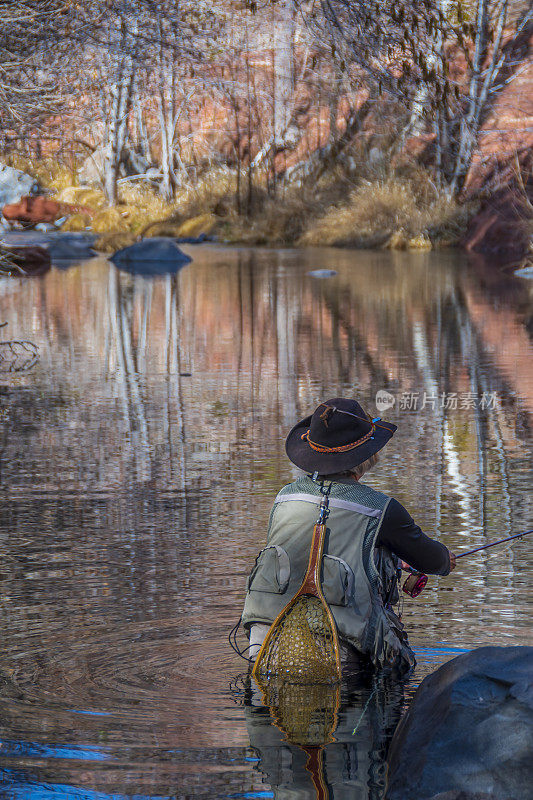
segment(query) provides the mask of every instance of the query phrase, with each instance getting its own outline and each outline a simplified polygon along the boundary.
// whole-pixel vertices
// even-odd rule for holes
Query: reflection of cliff
[[[511,308],[488,305],[474,290],[466,293],[467,308],[472,324],[480,338],[484,350],[500,373],[512,393],[520,395],[523,407],[533,416],[533,344],[525,327]]]

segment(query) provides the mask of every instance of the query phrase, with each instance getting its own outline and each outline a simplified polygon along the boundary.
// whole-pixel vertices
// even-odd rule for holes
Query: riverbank
[[[145,237],[164,236],[183,238],[207,237],[224,243],[278,246],[332,246],[374,249],[430,250],[434,248],[463,246],[470,250],[499,256],[501,261],[518,260],[527,255],[533,233],[533,210],[529,196],[530,182],[508,175],[506,184],[496,193],[484,192],[480,186],[461,202],[449,197],[435,185],[430,171],[419,164],[406,162],[393,166],[361,164],[352,174],[333,169],[311,187],[307,184],[278,186],[275,195],[267,190],[266,176],[258,175],[243,199],[241,183],[235,171],[225,167],[213,168],[205,172],[196,182],[181,186],[172,202],[166,202],[152,184],[125,179],[120,182],[117,205],[109,206],[102,188],[80,184],[76,172],[53,160],[32,161],[12,155],[6,162],[36,178],[47,195],[58,204],[58,217],[72,210],[60,224],[63,231],[97,233],[97,249],[109,253]]]

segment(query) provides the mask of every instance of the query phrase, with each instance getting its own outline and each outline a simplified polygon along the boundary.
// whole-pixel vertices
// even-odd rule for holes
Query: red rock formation
[[[462,245],[469,251],[482,253],[496,258],[502,262],[509,262],[518,261],[527,252],[532,233],[528,230],[527,219],[532,215],[526,198],[519,188],[511,184],[502,188],[485,201],[480,210],[471,222]]]
[[[90,210],[82,206],[73,205],[59,202],[48,198],[44,196],[28,196],[22,198],[19,202],[3,206],[2,213],[5,219],[11,222],[17,222],[26,227],[32,227],[40,223],[46,223],[51,224],[60,218],[72,214],[81,212],[91,214]]]
[[[474,195],[481,190],[485,198],[465,237],[464,244],[468,250],[483,253],[510,262],[520,259],[528,249],[531,238],[533,191],[533,82],[533,36],[529,26],[514,45],[510,67],[500,76],[500,84],[507,82],[497,94],[480,132],[479,148],[474,158],[466,189]]]

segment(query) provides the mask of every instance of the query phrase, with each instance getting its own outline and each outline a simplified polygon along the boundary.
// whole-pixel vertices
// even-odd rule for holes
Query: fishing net
[[[334,622],[326,606],[319,597],[308,595],[300,595],[288,606],[270,631],[254,668],[254,675],[266,677],[274,676],[298,683],[332,683],[339,680],[337,645],[337,634]]]

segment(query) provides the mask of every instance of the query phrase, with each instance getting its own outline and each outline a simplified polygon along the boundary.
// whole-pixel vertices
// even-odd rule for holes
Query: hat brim
[[[309,473],[318,472],[325,475],[341,472],[354,468],[368,459],[384,447],[397,430],[397,426],[392,423],[380,420],[372,437],[354,449],[339,453],[322,453],[312,449],[306,438],[302,438],[309,428],[312,417],[308,416],[296,424],[290,432],[286,440],[286,452],[290,460],[299,468]]]

